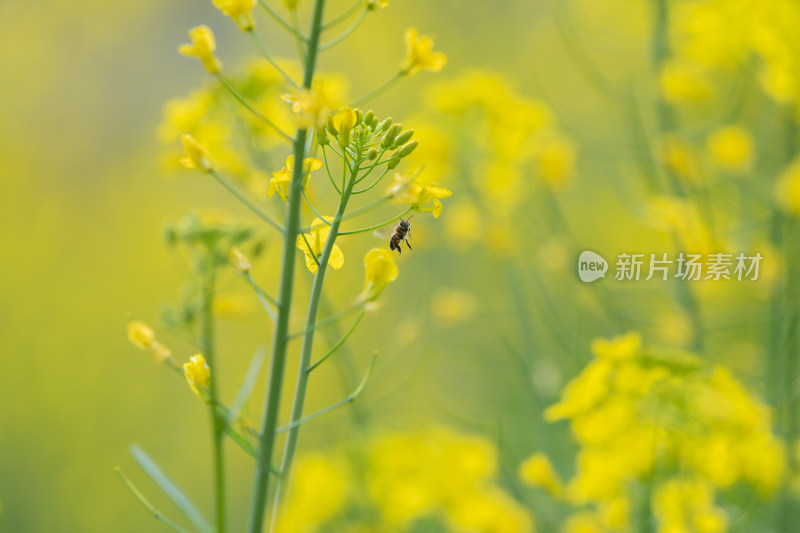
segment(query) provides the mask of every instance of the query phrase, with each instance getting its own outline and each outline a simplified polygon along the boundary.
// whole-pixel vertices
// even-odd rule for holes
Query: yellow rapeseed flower
[[[424,182],[420,176],[413,178],[396,172],[394,185],[388,190],[388,194],[392,195],[396,199],[403,201],[407,201],[412,209],[417,212],[432,212],[434,218],[438,218],[442,214],[443,206],[440,199],[448,197],[452,195],[452,191],[439,186],[433,182]]]
[[[557,188],[566,184],[572,174],[575,162],[575,150],[572,144],[565,139],[559,137],[555,137],[545,141],[538,154],[538,164],[539,172],[544,182],[552,187]]]
[[[391,282],[397,278],[399,271],[392,255],[389,251],[383,248],[374,248],[365,255],[364,263],[365,269],[365,286],[363,294],[364,299],[371,301],[375,300],[385,287]]]
[[[353,109],[349,107],[342,107],[332,116],[332,122],[338,133],[338,137],[339,145],[345,148],[349,145],[350,139],[350,132],[356,126],[357,116]]]
[[[639,351],[641,347],[642,341],[641,335],[637,332],[632,332],[625,335],[609,339],[597,338],[591,341],[591,350],[594,355],[600,359],[615,360],[622,360],[634,357]]]
[[[254,29],[254,22],[252,14],[252,10],[256,3],[256,0],[213,0],[214,6],[218,8],[226,15],[233,19],[242,31],[249,31]]]
[[[784,170],[775,183],[775,198],[778,205],[785,211],[794,216],[800,216],[800,157],[794,161]]]
[[[307,267],[312,273],[316,274],[318,267],[314,257],[319,260],[325,246],[328,237],[330,233],[330,226],[322,220],[318,218],[311,223],[310,233],[297,236],[296,246],[304,252]],[[338,245],[334,244],[330,256],[328,264],[334,269],[338,269],[342,268],[344,261],[344,256]],[[324,217],[328,222],[332,222],[333,217]]]
[[[190,362],[184,364],[183,367],[185,376],[189,385],[195,394],[205,400],[207,396],[205,391],[208,387],[210,382],[210,369],[205,360],[202,354],[196,354],[190,358]]]
[[[519,477],[523,483],[536,487],[540,487],[546,490],[555,497],[560,497],[563,492],[563,484],[560,477],[553,467],[547,456],[542,453],[535,453],[527,459],[520,465],[518,473]]]
[[[185,156],[179,161],[182,166],[187,169],[198,169],[206,173],[211,172],[214,168],[214,164],[208,152],[201,144],[196,141],[192,135],[186,134],[182,134],[181,139],[185,152]]]
[[[221,70],[222,64],[214,54],[216,45],[213,33],[208,26],[203,25],[190,29],[189,34],[192,44],[182,44],[179,48],[179,53],[186,56],[196,57],[201,61],[209,73],[216,74]]]
[[[294,154],[287,157],[285,166],[281,169],[273,172],[269,184],[269,188],[266,195],[271,198],[276,193],[283,201],[287,201],[289,184],[291,183],[294,167]],[[307,189],[309,174],[313,171],[322,167],[322,162],[315,158],[311,157],[304,159],[304,169],[303,188]]]
[[[672,60],[665,63],[660,72],[659,81],[664,99],[673,103],[697,103],[709,99],[713,94],[713,88],[701,67],[695,64],[676,60]]]
[[[709,156],[716,165],[725,170],[734,171],[743,171],[749,169],[753,162],[753,137],[746,129],[736,126],[726,126],[715,131],[708,137],[706,145]]]
[[[430,36],[420,35],[416,28],[408,28],[405,33],[404,38],[406,46],[406,56],[401,67],[401,74],[408,76],[414,75],[424,69],[433,72],[439,72],[446,65],[447,58],[443,52],[433,52],[433,40]]]

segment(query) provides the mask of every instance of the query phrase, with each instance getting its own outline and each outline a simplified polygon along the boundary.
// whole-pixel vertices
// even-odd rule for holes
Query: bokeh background
[[[478,2],[398,0],[370,15],[354,36],[322,57],[320,71],[346,76],[348,98],[357,98],[393,75],[404,55],[402,32],[411,25],[432,36],[449,61],[441,74],[419,73],[366,106],[416,129],[421,146],[406,168],[425,163],[427,176],[453,191],[439,220],[420,214],[413,219],[415,251],[398,258],[400,277],[382,295],[382,308],[366,317],[338,361],[313,376],[307,411],[323,407],[351,392],[375,349],[381,353],[371,383],[359,401],[303,428],[301,450],[322,454],[356,449],[378,434],[407,435],[405,451],[444,431],[457,444],[466,438],[495,463],[489,476],[503,492],[488,515],[510,508],[526,517],[468,529],[428,517],[372,531],[528,531],[534,522],[540,531],[656,531],[664,519],[580,529],[566,517],[593,502],[553,504],[546,491],[528,488],[516,471],[533,452],[547,453],[564,479],[572,477],[580,442],[565,423],[547,423],[542,413],[561,398],[564,385],[592,360],[591,339],[639,331],[646,346],[694,352],[703,365],[723,364],[747,390],[748,403],[768,402],[778,416],[756,418],[781,441],[748,445],[754,456],[765,457],[778,481],[750,494],[746,474],[722,488],[740,491],[724,502],[725,526],[712,518],[669,531],[793,531],[792,442],[795,436],[796,281],[791,274],[797,234],[793,217],[800,209],[794,159],[798,80],[793,51],[800,47],[791,25],[799,14],[787,1],[752,2],[604,0]],[[129,344],[124,327],[133,316],[151,323],[181,362],[198,350],[181,332],[160,328],[163,305],[175,305],[188,278],[185,257],[164,245],[164,228],[193,208],[257,225],[257,221],[207,177],[170,168],[172,144],[157,136],[166,102],[210,83],[199,64],[176,53],[190,26],[209,24],[217,36],[219,57],[231,72],[244,68],[258,50],[209,2],[48,1],[0,3],[0,128],[2,261],[0,265],[0,338],[3,342],[0,376],[0,532],[162,530],[113,474],[119,465],[161,510],[178,515],[128,454],[134,442],[146,450],[202,509],[211,509],[208,414],[183,381]],[[575,270],[577,254],[588,248],[612,260],[619,252],[741,251],[765,256],[758,282],[689,283],[677,281],[579,283]],[[233,397],[256,347],[269,345],[271,326],[244,285],[231,275],[223,283],[219,313],[222,394]],[[366,235],[344,241],[345,269],[331,274],[324,308],[341,309],[362,289],[362,253],[382,242]],[[240,531],[247,520],[252,462],[229,444],[231,528]],[[279,242],[264,229],[265,254],[256,264],[255,277],[274,292]],[[278,57],[293,57],[294,43],[260,11],[257,28]],[[299,264],[297,328],[312,277]],[[257,420],[264,384],[258,385],[246,413]],[[255,196],[266,187],[255,178],[241,185]],[[716,145],[709,139],[727,125],[738,127]],[[263,173],[280,168],[283,156],[276,150]],[[327,12],[340,13],[351,3],[331,0]],[[319,335],[322,342],[338,338],[334,328]],[[347,531],[346,520],[321,531]]]

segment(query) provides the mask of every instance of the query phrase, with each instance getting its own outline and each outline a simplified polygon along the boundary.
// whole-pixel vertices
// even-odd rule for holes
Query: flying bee
[[[389,237],[389,246],[391,251],[397,250],[400,253],[402,253],[400,245],[404,240],[410,251],[412,249],[409,238],[410,232],[410,216],[408,220],[400,219],[400,221],[393,230],[387,229],[375,233],[381,237]]]

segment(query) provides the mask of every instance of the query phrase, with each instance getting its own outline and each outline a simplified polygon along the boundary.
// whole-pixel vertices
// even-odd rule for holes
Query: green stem
[[[305,41],[306,39],[297,29],[293,27],[281,17],[273,10],[269,6],[264,0],[258,0],[259,5],[281,26],[293,35],[297,39]]]
[[[269,63],[295,88],[299,88],[297,83],[282,69],[269,52],[263,42],[255,31],[251,28],[248,32],[261,52]]]
[[[289,203],[286,216],[280,283],[278,318],[275,324],[273,339],[272,361],[259,442],[259,458],[256,465],[251,510],[248,529],[249,533],[263,533],[264,522],[268,498],[270,465],[274,446],[287,352],[289,323],[295,268],[296,248],[296,237],[300,228],[300,208],[302,200],[303,165],[299,164],[294,167],[292,180],[290,186]],[[305,66],[303,88],[311,89],[315,68],[325,0],[315,0],[310,36],[308,44],[308,56]],[[302,162],[305,156],[305,149],[307,130],[303,129],[298,131],[294,144],[295,161]]]
[[[224,76],[220,73],[215,74],[219,80],[238,101],[256,117],[266,124],[271,127],[286,140],[290,142],[295,140],[282,130],[272,121],[266,117],[250,105],[236,87]]]
[[[311,358],[318,310],[328,264],[349,198],[356,180],[359,169],[357,163],[352,170],[344,193],[341,197],[320,258],[320,263],[313,282],[309,301],[298,375],[290,421],[290,427],[285,444],[283,458],[280,468],[282,475],[281,479],[277,480],[270,531],[274,530],[280,504],[285,488],[288,483],[291,468],[296,451],[300,428],[299,422],[303,417],[303,412],[310,370]]]
[[[359,190],[354,191],[353,194],[361,194],[366,192],[370,190],[378,184],[383,179],[390,169],[387,168],[373,183],[366,187]]]
[[[336,183],[330,171],[329,162],[328,164],[326,147],[324,144],[322,147],[323,157],[325,165],[326,172],[331,182],[338,194],[342,195],[342,191]]]
[[[309,373],[333,355],[344,343],[355,330],[367,311],[362,310],[351,327],[329,351],[317,361],[308,367],[308,371]]]
[[[399,71],[391,78],[385,83],[370,93],[364,96],[350,105],[350,107],[357,107],[369,101],[378,96],[387,90],[403,77],[404,75],[402,71]]]
[[[226,424],[226,420],[218,411],[216,406],[219,402],[218,397],[218,391],[219,367],[215,358],[214,343],[214,321],[213,310],[216,270],[213,255],[206,264],[202,289],[201,340],[201,350],[210,369],[209,396],[210,400],[208,404],[212,430],[217,527],[217,533],[223,533],[226,529],[225,496],[225,472],[223,444]]]
[[[212,169],[209,174],[256,215],[282,233],[284,233],[283,227],[276,221],[266,213],[258,206],[248,198],[238,189],[226,179],[220,175],[217,171]]]
[[[328,50],[343,41],[351,35],[360,25],[366,17],[367,13],[369,12],[369,8],[365,7],[358,19],[349,27],[341,33],[341,34],[330,41],[321,45],[320,47],[320,51]]]
[[[322,30],[324,31],[342,22],[351,16],[363,4],[363,0],[357,0],[354,4],[343,13],[332,20],[326,23],[322,26]]]
[[[368,227],[355,230],[340,232],[340,235],[348,235],[362,233],[379,229],[387,225],[392,223],[397,220],[402,218],[406,214],[413,210],[412,209],[411,206],[401,213],[386,221],[376,225]]]
[[[364,303],[359,301],[344,310],[322,320],[298,332],[293,333],[289,335],[289,339],[293,339],[304,336],[308,333],[328,326],[338,321],[342,318],[363,307]]]

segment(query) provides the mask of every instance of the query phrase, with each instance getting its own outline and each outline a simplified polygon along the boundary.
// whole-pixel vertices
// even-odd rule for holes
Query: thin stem
[[[353,191],[353,194],[361,194],[366,192],[370,190],[378,184],[383,179],[390,169],[388,168],[384,170],[384,171],[373,183],[368,186],[364,188],[359,190]]]
[[[217,533],[224,533],[226,529],[225,496],[225,473],[223,445],[226,423],[225,418],[217,411],[218,397],[219,368],[216,363],[214,345],[214,320],[213,311],[216,269],[213,256],[205,266],[206,270],[202,288],[201,339],[202,353],[211,369],[209,385],[209,412],[211,420],[213,444],[213,455],[215,486],[217,526]]]
[[[359,398],[365,389],[373,371],[375,363],[377,359],[377,351],[373,357],[364,376],[355,391],[342,400],[309,415],[299,419],[277,429],[276,431],[278,434],[294,429],[311,420],[326,414],[342,406],[352,402]]]
[[[364,306],[362,302],[357,302],[344,310],[322,320],[313,325],[302,330],[289,335],[289,339],[293,340],[299,337],[304,336],[308,333],[321,329],[335,322]]]
[[[226,179],[220,175],[217,171],[212,169],[208,173],[255,214],[260,218],[279,231],[284,234],[284,230],[282,226],[242,193],[242,192]]]
[[[220,81],[239,102],[255,116],[273,129],[286,140],[293,143],[293,139],[272,121],[259,112],[248,103],[244,97],[232,83],[224,76],[220,72],[215,75]]]
[[[327,30],[342,22],[348,18],[357,11],[360,6],[364,4],[363,0],[357,0],[354,4],[343,13],[332,20],[326,23],[322,27],[323,31]]]
[[[293,170],[285,228],[280,283],[278,318],[275,324],[273,339],[272,361],[259,442],[259,457],[257,461],[248,531],[252,533],[262,533],[269,491],[269,472],[275,439],[287,352],[289,322],[294,281],[296,236],[300,227],[299,223],[303,174],[303,165],[298,163]],[[308,59],[305,65],[303,88],[311,89],[315,69],[325,0],[315,0],[310,35],[308,43]],[[304,161],[307,130],[299,130],[294,145],[295,161],[300,162]]]
[[[321,45],[320,46],[320,51],[328,50],[343,41],[351,35],[360,25],[366,17],[367,13],[370,11],[369,8],[365,7],[362,12],[358,19],[349,27],[345,30],[338,36],[334,38],[330,41]]]
[[[303,41],[306,41],[306,38],[298,30],[293,27],[274,11],[269,6],[264,0],[258,0],[259,5],[280,25],[294,36],[294,37]]]
[[[280,467],[283,477],[277,481],[273,507],[273,513],[270,531],[274,530],[283,494],[288,481],[299,437],[300,421],[303,417],[303,412],[309,375],[308,369],[311,359],[318,310],[328,264],[330,258],[332,254],[340,225],[359,170],[356,163],[351,172],[344,193],[341,197],[320,258],[320,263],[315,276],[310,295],[300,359],[300,364],[291,415],[290,425],[284,449],[283,459]]]
[[[307,195],[304,189],[302,193],[307,204],[314,214],[322,221],[327,225],[331,227],[331,222],[330,222],[322,215],[321,215],[313,205],[307,196]]]
[[[255,31],[251,28],[248,32],[267,61],[295,88],[299,88],[298,84],[282,69],[269,52],[263,42]]]
[[[348,220],[365,213],[371,211],[387,202],[392,199],[393,195],[388,195],[384,197],[372,202],[369,204],[344,215],[342,221]],[[310,227],[305,227],[300,231],[306,232],[310,232]],[[352,192],[355,194],[355,191]]]
[[[119,467],[115,467],[115,471],[126,486],[142,505],[152,514],[154,518],[162,522],[167,526],[179,533],[189,533],[188,531],[169,519],[153,506],[153,505],[129,479],[124,475]]]
[[[386,148],[381,148],[380,152],[378,153],[375,161],[367,170],[364,174],[357,179],[356,183],[359,183],[368,177],[375,168],[379,165],[384,163],[384,161],[380,161],[380,158],[386,150]],[[387,167],[387,171],[389,170]]]
[[[318,258],[308,240],[306,233],[301,233],[302,238],[306,246],[308,251],[312,257],[312,258],[317,265],[318,268],[320,263]]]
[[[344,343],[355,330],[364,316],[366,311],[362,309],[352,326],[330,350],[322,357],[317,361],[308,367],[308,371],[309,373],[321,364],[336,352]]]
[[[350,107],[356,107],[360,106],[378,96],[387,90],[403,77],[404,77],[403,71],[398,71],[395,75],[382,85],[370,93],[364,96],[353,103],[352,103]]]
[[[335,181],[330,171],[329,164],[327,159],[327,155],[326,146],[323,144],[322,149],[323,157],[325,165],[326,172],[332,184],[339,195],[343,194],[341,190]]]
[[[384,226],[388,225],[401,218],[412,210],[411,206],[404,211],[398,215],[382,223],[372,226],[355,230],[340,232],[340,235],[348,235],[362,233],[379,229]]]

